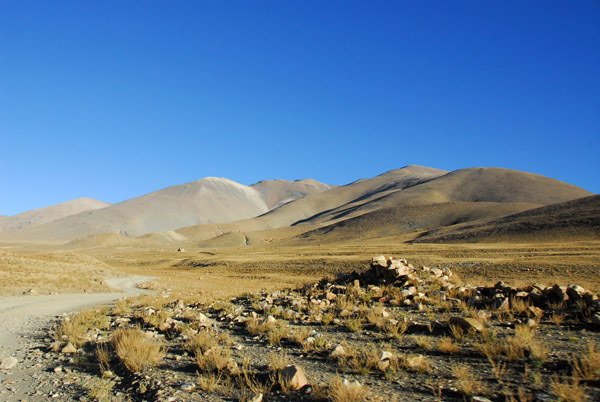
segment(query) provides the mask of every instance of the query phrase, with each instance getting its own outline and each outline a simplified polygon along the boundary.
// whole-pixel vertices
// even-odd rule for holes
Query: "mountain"
[[[225,224],[203,225],[176,230],[187,238],[203,241],[232,232],[240,232],[252,240],[252,232],[288,227],[305,228],[306,236],[297,238],[303,242],[312,239],[322,241],[377,236],[412,233],[465,222],[495,218],[562,201],[588,196],[592,193],[575,186],[536,174],[501,168],[468,168],[452,172],[412,165],[385,173],[370,179],[362,179],[348,185],[335,188],[288,203],[261,216],[248,220]]]
[[[4,216],[0,217],[0,231],[14,231],[47,223],[59,219],[86,211],[94,210],[104,208],[112,204],[88,198],[79,198],[73,200],[50,206],[25,212],[11,216]]]
[[[264,229],[282,227],[300,223],[341,207],[352,205],[359,205],[381,196],[426,182],[448,173],[447,171],[414,165],[410,165],[400,169],[393,170],[369,179],[361,179],[347,185],[338,187],[316,194],[311,195],[284,205],[256,219]]]
[[[88,211],[39,226],[14,232],[9,239],[14,241],[41,240],[67,241],[90,235],[112,233],[133,237],[156,232],[164,232],[186,226],[219,222],[229,222],[251,218],[269,211],[266,199],[278,203],[304,192],[316,191],[326,185],[310,181],[298,183],[298,190],[294,190],[293,184],[259,186],[260,191],[252,187],[243,185],[224,178],[207,177],[193,182],[169,187],[95,211]]]
[[[543,176],[535,174],[502,168],[467,168],[441,175],[431,180],[386,193],[381,192],[363,201],[344,205],[303,221],[320,225],[354,217],[370,212],[400,205],[458,202],[526,203],[535,206],[547,205],[588,196],[593,194],[576,186]]]
[[[250,186],[260,193],[269,210],[274,209],[289,202],[306,196],[311,194],[318,193],[328,190],[334,187],[311,179],[306,179],[302,180],[291,181],[283,180],[267,180],[261,181]]]
[[[516,240],[528,238],[535,238],[545,240],[576,238],[580,237],[589,238],[600,238],[600,195],[592,196],[546,206],[507,216],[500,218],[453,226],[453,227],[433,229],[417,238],[416,242],[466,242],[500,240]]]

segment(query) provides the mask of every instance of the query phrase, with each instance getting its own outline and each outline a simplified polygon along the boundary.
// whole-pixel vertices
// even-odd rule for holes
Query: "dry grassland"
[[[203,295],[209,298],[229,296],[266,289],[292,288],[343,272],[359,271],[366,268],[371,257],[382,254],[405,258],[415,265],[449,266],[466,282],[488,285],[502,280],[513,286],[535,283],[547,285],[577,283],[591,290],[600,291],[600,241],[455,244],[407,244],[402,237],[368,239],[358,242],[304,246],[270,244],[265,246],[212,249],[202,249],[190,244],[184,246],[185,251],[179,253],[176,246],[165,248],[100,248],[66,252],[37,249],[16,252],[0,251],[0,295],[22,294],[34,288],[38,294],[58,293],[99,292],[108,290],[101,280],[115,275],[134,274],[153,276],[157,278],[150,286],[157,290],[192,295]]]
[[[536,283],[547,285],[577,283],[591,290],[600,291],[600,241],[529,243],[523,244],[511,243],[463,244],[406,244],[400,239],[366,239],[361,243],[348,243],[335,245],[283,247],[275,245],[255,247],[212,249],[200,249],[187,246],[183,252],[177,252],[176,248],[159,250],[114,250],[104,249],[87,252],[117,270],[131,273],[158,277],[153,286],[158,290],[192,294],[203,293],[209,296],[220,297],[265,289],[270,290],[278,288],[294,287],[326,277],[334,277],[337,273],[363,270],[372,256],[382,254],[405,258],[415,265],[449,266],[467,282],[488,285],[502,280],[514,286]]]
[[[4,251],[0,251],[0,296],[17,295],[25,293],[32,294],[99,292],[111,291],[103,282],[104,278],[120,275],[107,265],[93,257],[80,254],[64,253],[27,254]]]

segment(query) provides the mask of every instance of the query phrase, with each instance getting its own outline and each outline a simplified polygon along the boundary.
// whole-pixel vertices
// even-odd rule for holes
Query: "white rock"
[[[9,370],[13,368],[17,365],[18,361],[15,357],[9,357],[2,359],[2,360],[0,364],[0,369],[5,370]]]

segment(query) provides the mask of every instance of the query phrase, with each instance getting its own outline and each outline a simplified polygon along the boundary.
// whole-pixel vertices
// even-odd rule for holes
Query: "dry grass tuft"
[[[443,337],[439,339],[438,344],[438,348],[442,353],[449,354],[453,354],[457,353],[460,349],[460,346],[454,343],[451,337]]]
[[[359,332],[362,328],[363,326],[363,322],[362,318],[348,318],[344,321],[344,325],[349,331],[354,332]]]
[[[577,375],[583,379],[589,381],[600,381],[600,350],[597,349],[596,343],[592,341],[587,346],[587,350],[582,350],[579,356],[573,356],[572,366]]]
[[[584,387],[580,385],[580,380],[577,376],[573,376],[571,379],[567,378],[560,379],[557,375],[551,382],[550,387],[551,392],[557,397],[559,401],[564,402],[580,402],[585,400],[586,395],[586,391]]]
[[[94,378],[91,382],[87,384],[87,395],[90,400],[102,402],[106,402],[113,401],[112,391],[114,387],[115,383],[114,381],[106,378]]]
[[[471,396],[481,394],[483,390],[483,386],[481,381],[477,379],[470,369],[471,368],[467,365],[460,364],[453,367],[452,371],[452,375],[456,378],[456,386],[459,391],[463,394],[467,396]]]
[[[284,369],[287,365],[291,364],[291,360],[289,356],[284,352],[279,353],[273,352],[268,355],[268,366],[270,370],[274,372],[278,372]]]
[[[206,372],[221,371],[226,368],[231,358],[231,351],[220,346],[216,346],[203,353],[196,354],[196,362],[198,366],[202,371]]]
[[[137,328],[121,328],[114,332],[112,336],[112,341],[117,355],[127,369],[133,372],[138,372],[145,368],[158,365],[164,357],[166,353],[165,347],[157,341],[147,338],[144,332]]]
[[[222,377],[221,373],[214,374],[214,372],[202,373],[197,372],[198,382],[199,387],[203,390],[209,392],[215,392],[221,388],[221,381]]]
[[[367,387],[355,382],[351,383],[346,381],[346,384],[341,377],[337,376],[331,380],[329,387],[328,395],[332,402],[360,402],[364,401],[368,392]]]

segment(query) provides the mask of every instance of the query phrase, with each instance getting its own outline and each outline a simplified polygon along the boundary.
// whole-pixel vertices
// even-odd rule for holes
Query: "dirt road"
[[[24,367],[22,363],[25,355],[33,343],[38,342],[34,338],[34,334],[43,328],[47,328],[52,319],[61,314],[79,310],[96,305],[108,303],[125,296],[135,296],[149,291],[138,288],[137,284],[153,279],[142,276],[127,276],[129,277],[106,279],[107,284],[115,289],[116,293],[74,294],[65,294],[41,296],[27,296],[0,298],[0,361],[6,361],[12,357],[17,359],[17,365],[9,370],[0,370],[0,381],[4,385],[8,384],[6,389],[0,387],[0,401],[37,400],[31,396],[35,387],[35,382],[28,371],[29,367]]]

